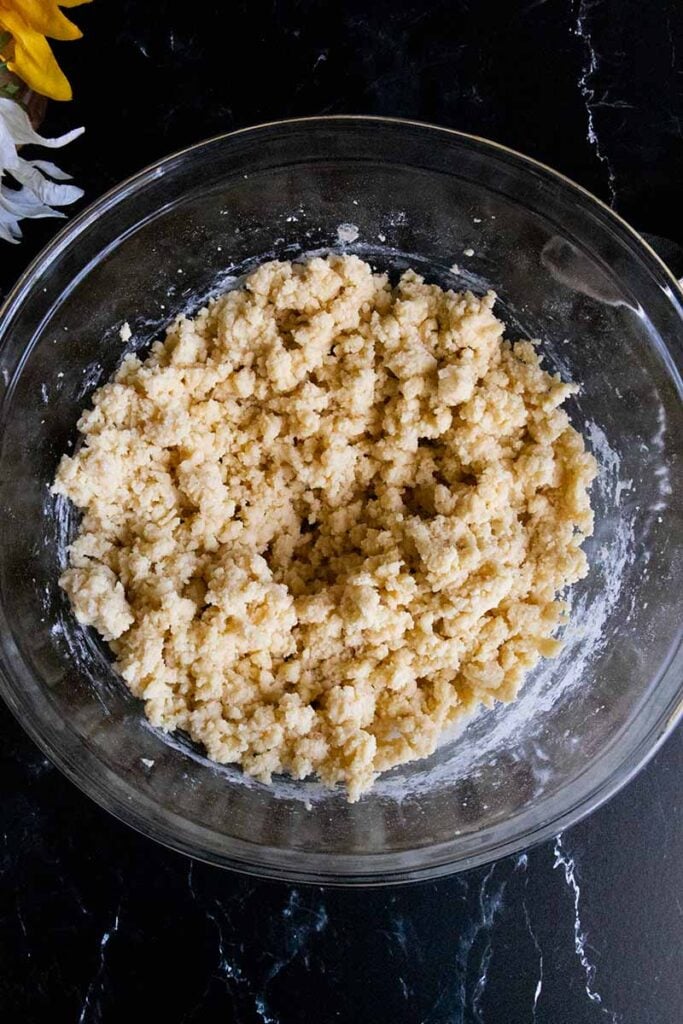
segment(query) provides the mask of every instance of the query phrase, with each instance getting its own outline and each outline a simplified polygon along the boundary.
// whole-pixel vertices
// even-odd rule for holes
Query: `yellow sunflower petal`
[[[59,9],[55,0],[11,0],[11,8],[28,27],[41,34],[57,40],[72,40],[80,38],[82,34],[76,25],[69,21]],[[0,12],[3,6],[2,0],[0,0]]]
[[[58,6],[68,8],[79,6],[88,3],[92,2],[92,0],[58,0]]]
[[[3,20],[14,39],[14,58],[8,62],[8,68],[36,92],[56,100],[69,100],[73,97],[69,82],[59,66],[44,35],[34,31],[23,25],[20,33],[8,24],[3,11]]]

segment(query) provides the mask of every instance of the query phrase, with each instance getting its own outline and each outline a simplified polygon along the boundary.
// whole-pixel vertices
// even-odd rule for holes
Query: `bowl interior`
[[[453,133],[393,122],[347,119],[284,123],[215,140],[174,157],[127,184],[80,217],[53,243],[14,293],[0,323],[0,362],[4,383],[0,464],[2,640],[5,697],[36,739],[95,799],[153,836],[206,859],[290,877],[360,880],[412,876],[465,866],[527,844],[590,808],[630,774],[663,734],[678,697],[679,679],[671,662],[678,636],[681,541],[680,384],[674,364],[683,349],[680,297],[653,255],[597,202],[551,173],[497,147]],[[267,258],[291,259],[329,250],[353,252],[397,276],[408,265],[444,287],[495,290],[508,337],[540,337],[547,366],[583,385],[568,410],[601,465],[592,493],[597,528],[587,547],[592,572],[571,591],[572,615],[561,656],[537,667],[516,704],[479,713],[430,758],[389,772],[356,806],[315,784],[278,779],[270,789],[245,777],[238,768],[214,766],[183,736],[165,736],[147,724],[141,707],[113,672],[105,645],[76,622],[56,582],[77,522],[71,508],[48,492],[60,454],[75,443],[77,415],[130,349],[144,351],[177,311],[193,311]],[[117,332],[126,320],[133,334],[125,347]]]

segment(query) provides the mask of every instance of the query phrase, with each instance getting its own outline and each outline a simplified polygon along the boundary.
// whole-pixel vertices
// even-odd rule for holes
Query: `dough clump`
[[[335,255],[302,263],[270,262],[255,270],[241,288],[215,299],[193,319],[178,318],[144,361],[130,354],[78,422],[84,442],[75,455],[62,457],[53,489],[84,511],[62,583],[80,623],[93,626],[113,649],[118,670],[156,727],[186,730],[218,762],[235,762],[264,783],[280,771],[300,779],[315,773],[327,786],[343,782],[352,801],[371,786],[378,772],[433,752],[443,728],[480,702],[511,701],[539,656],[553,656],[561,645],[552,635],[565,614],[557,593],[588,572],[581,544],[594,525],[587,490],[597,466],[560,405],[577,388],[543,371],[533,342],[503,340],[503,325],[492,312],[495,297],[445,291],[407,270],[396,287],[357,257]]]

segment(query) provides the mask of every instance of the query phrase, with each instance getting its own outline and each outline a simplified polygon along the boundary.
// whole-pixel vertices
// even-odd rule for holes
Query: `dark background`
[[[340,891],[262,883],[192,862],[152,844],[110,818],[61,777],[2,708],[0,714],[0,1020],[6,1023],[136,1021],[145,1011],[152,1021],[253,1024],[460,1024],[678,1024],[683,1016],[682,732],[678,731],[637,779],[604,808],[557,840],[524,855],[448,880],[397,889]],[[423,119],[487,136],[549,163],[603,198],[642,231],[683,243],[681,103],[683,20],[678,2],[623,0],[539,0],[501,5],[485,1],[328,3],[290,0],[174,3],[98,1],[70,12],[86,37],[56,49],[75,89],[73,103],[50,106],[44,130],[49,135],[83,123],[87,134],[56,157],[86,191],[86,202],[157,157],[213,134],[275,118],[318,113],[373,113]],[[21,247],[0,243],[0,293],[4,294],[60,222],[29,223]],[[681,250],[666,248],[675,264]]]

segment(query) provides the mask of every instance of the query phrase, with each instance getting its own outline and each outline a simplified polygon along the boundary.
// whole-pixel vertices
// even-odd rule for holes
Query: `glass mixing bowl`
[[[601,202],[546,167],[488,141],[425,125],[373,118],[311,118],[272,124],[221,136],[169,157],[122,184],[73,220],[37,258],[11,294],[1,313],[0,617],[2,693],[21,723],[50,758],[93,799],[141,832],[194,857],[267,876],[332,883],[375,883],[437,876],[509,854],[560,831],[604,801],[633,775],[673,727],[681,702],[680,573],[682,543],[680,442],[683,435],[679,375],[683,345],[683,300],[674,279],[643,240]],[[57,580],[76,521],[71,509],[48,493],[58,459],[77,440],[76,421],[94,388],[110,376],[125,351],[118,330],[128,320],[133,333],[127,349],[144,350],[176,312],[192,309],[262,261],[332,250],[353,252],[394,273],[410,265],[441,286],[497,291],[497,310],[513,336],[541,337],[547,365],[584,385],[569,410],[601,464],[593,492],[597,531],[587,546],[592,571],[571,593],[573,611],[562,656],[538,665],[516,704],[480,712],[430,758],[392,771],[355,805],[317,785],[280,779],[270,788],[210,762],[182,736],[167,737],[147,724],[141,707],[113,672],[105,645],[76,623]]]

